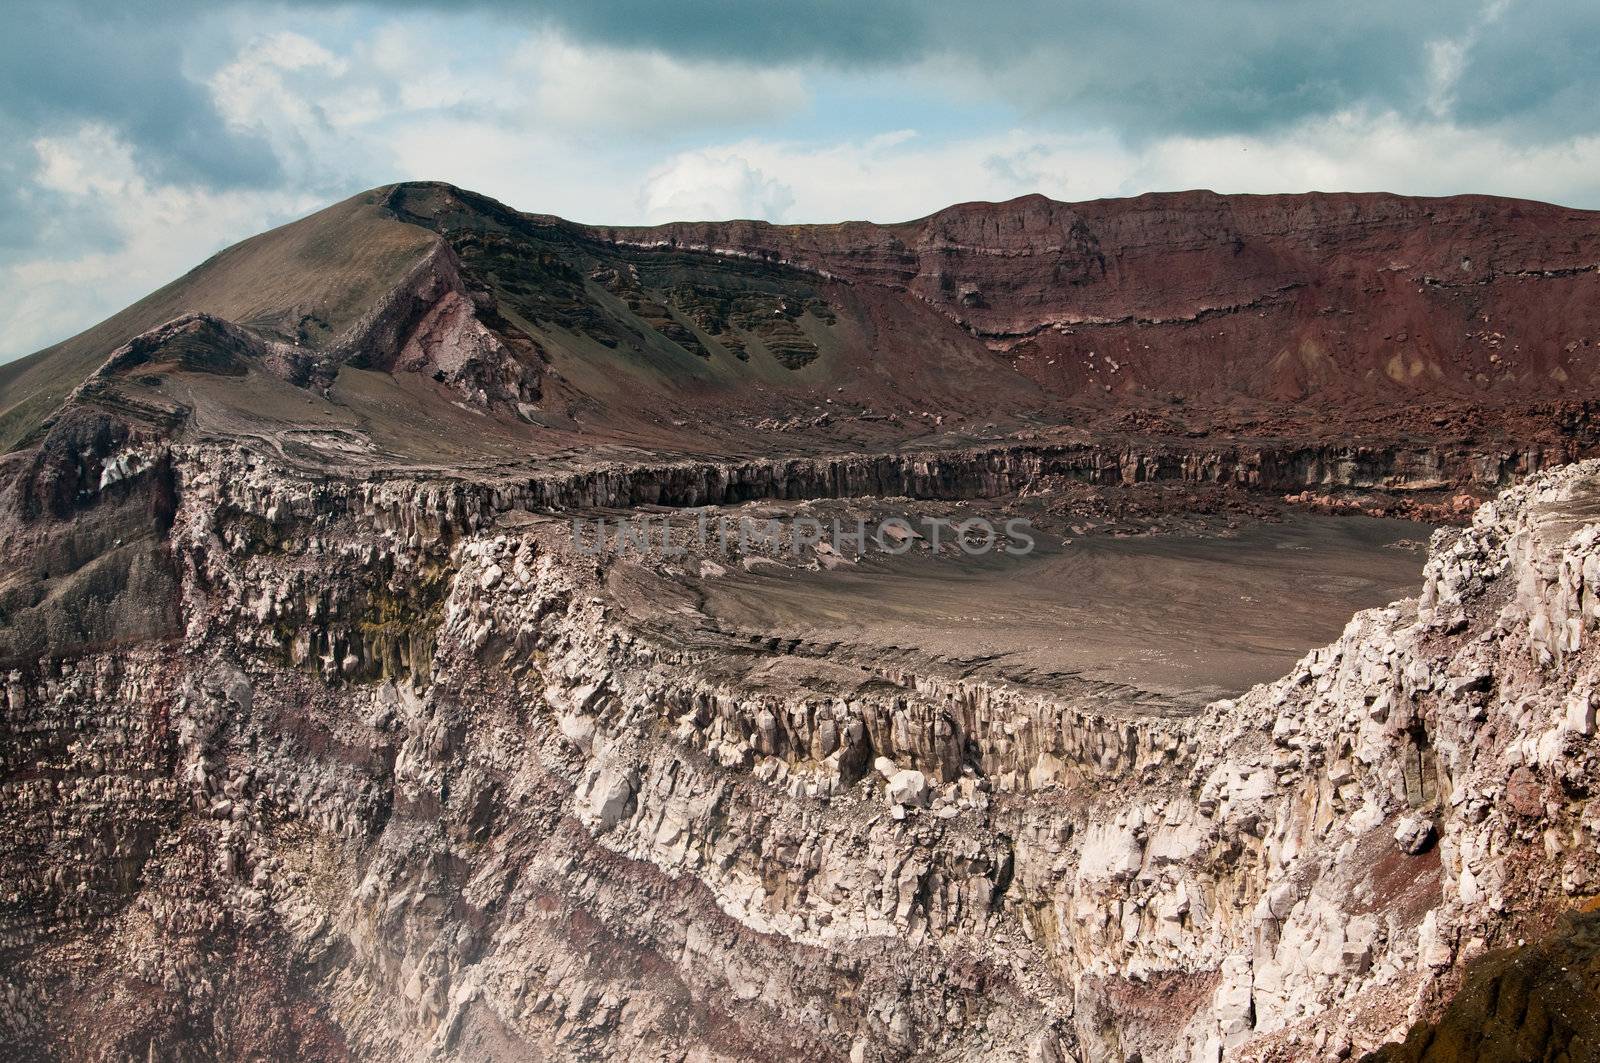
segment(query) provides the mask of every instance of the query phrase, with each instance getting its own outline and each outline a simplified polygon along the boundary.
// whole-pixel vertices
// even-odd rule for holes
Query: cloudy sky
[[[1232,192],[1377,189],[1417,194],[1485,192],[1600,208],[1600,8],[1590,0],[1123,0],[404,0],[353,4],[12,0],[0,67],[0,361],[78,332],[237,239],[373,185],[409,178],[442,178],[528,209],[611,223],[754,216],[784,221],[906,220],[965,199],[1002,199],[1034,191],[1067,200],[1196,187]]]

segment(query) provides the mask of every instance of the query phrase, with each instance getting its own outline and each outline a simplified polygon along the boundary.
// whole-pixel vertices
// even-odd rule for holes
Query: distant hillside
[[[821,447],[912,439],[959,423],[976,436],[1057,424],[1138,426],[1192,433],[1246,425],[1290,435],[1358,433],[1556,438],[1586,431],[1600,351],[1600,214],[1487,196],[1422,199],[1375,194],[1230,196],[1194,191],[1065,205],[1036,195],[1001,204],[963,204],[911,223],[780,226],[757,222],[683,223],[647,228],[592,227],[525,213],[445,184],[417,183],[377,189],[235,246],[91,330],[0,370],[0,441],[8,448],[30,441],[67,395],[131,340],[188,313],[240,327],[227,341],[257,390],[225,386],[195,358],[161,358],[173,330],[148,336],[89,390],[132,416],[155,408],[172,418],[235,431],[259,415],[271,429],[338,420],[401,450],[455,449],[494,439],[515,450],[532,437],[738,453],[772,442]]]

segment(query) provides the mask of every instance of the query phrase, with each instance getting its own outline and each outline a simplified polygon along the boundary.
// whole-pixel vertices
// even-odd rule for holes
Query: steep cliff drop
[[[1600,228],[1587,212],[1486,198],[1146,196],[1129,202],[968,204],[907,225],[590,227],[527,214],[442,184],[382,188],[235,247],[84,335],[0,370],[0,659],[0,1055],[30,1059],[753,1059],[1102,1061],[1600,1059],[1595,694],[1600,675],[1600,461],[1593,461]],[[974,555],[911,530],[874,544],[799,536],[801,518],[822,528],[1026,520],[1032,553]],[[598,551],[573,523],[653,526],[656,535]],[[768,542],[696,534],[705,524],[779,528]]]

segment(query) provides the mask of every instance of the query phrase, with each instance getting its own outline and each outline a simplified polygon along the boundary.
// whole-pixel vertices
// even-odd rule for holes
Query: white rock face
[[[1357,614],[1337,642],[1308,654],[1283,678],[1185,719],[793,646],[758,653],[715,632],[672,628],[669,610],[618,596],[604,561],[576,553],[559,521],[503,521],[510,494],[402,477],[340,485],[198,444],[172,453],[183,486],[173,534],[182,610],[174,642],[101,652],[6,676],[7,732],[39,767],[4,779],[8,852],[0,892],[39,918],[0,922],[0,943],[15,960],[0,1007],[7,1043],[41,1044],[55,1036],[50,973],[93,966],[118,987],[106,1011],[130,1029],[122,1056],[171,1058],[162,1031],[200,1022],[238,1040],[264,1025],[301,1038],[264,1047],[264,1059],[751,1059],[1189,1061],[1354,1058],[1437,1011],[1439,989],[1468,957],[1515,942],[1524,912],[1562,909],[1600,890],[1600,813],[1586,797],[1597,773],[1592,692],[1600,677],[1600,526],[1590,523],[1600,466],[1585,463],[1542,475],[1482,509],[1470,528],[1436,534],[1421,599]],[[270,968],[285,1017],[249,1026],[233,1005]]]
[[[1143,865],[1143,850],[1134,832],[1127,827],[1110,824],[1089,827],[1079,858],[1079,878],[1085,880],[1108,880],[1125,881],[1134,877]]]
[[[635,782],[630,771],[607,765],[596,774],[588,792],[587,817],[602,829],[609,829],[618,825],[625,817],[633,801],[635,790]]]
[[[1401,818],[1394,831],[1394,838],[1401,850],[1409,855],[1415,855],[1421,852],[1432,838],[1433,830],[1431,822],[1421,816],[1408,815]]]
[[[926,807],[929,797],[928,781],[922,772],[914,769],[896,770],[886,783],[886,796],[891,803],[918,807]]]

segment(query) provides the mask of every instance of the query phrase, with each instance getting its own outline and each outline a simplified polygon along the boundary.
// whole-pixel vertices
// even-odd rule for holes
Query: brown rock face
[[[1512,772],[1506,786],[1506,801],[1511,810],[1520,816],[1533,817],[1539,816],[1543,810],[1541,787],[1537,777],[1527,766],[1520,766]]]
[[[1267,400],[1383,399],[1444,395],[1499,400],[1554,394],[1570,383],[1592,384],[1600,332],[1592,307],[1599,292],[1600,226],[1592,213],[1542,204],[1471,196],[1425,199],[1378,194],[1230,196],[1198,191],[1072,204],[1032,196],[1001,204],[964,204],[909,224],[782,227],[746,222],[596,230],[602,238],[645,246],[688,247],[791,263],[858,285],[903,291],[946,315],[995,350],[1011,354],[1019,371],[1057,394],[1222,391]]]

